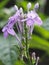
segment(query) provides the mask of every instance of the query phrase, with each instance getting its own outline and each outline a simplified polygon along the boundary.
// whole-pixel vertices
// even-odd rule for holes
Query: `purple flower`
[[[36,25],[40,25],[38,26],[42,25],[43,22],[42,21],[36,12],[36,11],[39,7],[39,4],[37,2],[34,7],[34,10],[28,11],[26,18],[27,19],[23,19],[22,22],[25,21],[26,21],[26,24],[29,29],[28,28],[29,33],[28,31],[28,37],[31,33],[32,35],[32,32],[35,24]]]
[[[5,39],[7,36],[8,38],[8,34],[15,35],[15,31],[13,29],[14,24],[17,22],[20,17],[20,11],[18,10],[13,16],[9,18],[7,25],[2,29],[2,31],[4,34]]]
[[[39,7],[39,3],[36,3],[33,10],[29,11],[27,14],[27,22],[26,22],[29,27],[33,25],[34,24],[36,24],[40,26],[41,24],[42,26],[42,21],[36,12],[36,11]]]
[[[14,24],[17,22],[19,15],[19,11],[17,11],[15,15],[9,18],[8,23],[2,30],[2,31],[4,34],[5,39],[8,35],[8,34],[15,35],[15,33],[13,29]]]
[[[9,18],[7,26],[8,25],[11,29],[13,27],[16,22],[17,22],[20,17],[20,14],[19,9],[13,16]]]
[[[21,42],[21,41],[15,32],[13,28],[8,28],[10,27],[6,25],[2,30],[4,37],[5,38],[7,38],[9,34],[16,37],[16,38],[19,42],[20,44]]]
[[[43,22],[42,21],[36,12],[34,10],[30,12],[27,14],[28,21],[27,19],[26,23],[28,27],[29,25],[30,29],[30,32],[29,32],[32,36],[33,29],[35,24],[36,25],[40,25],[38,26],[42,25]]]
[[[9,34],[13,35],[14,37],[15,33],[15,30],[14,32],[13,28],[8,28],[10,27],[6,25],[2,30],[4,37],[7,38]]]
[[[18,11],[18,8],[15,4],[15,8],[16,12],[13,16],[10,17],[7,24],[2,30],[2,31],[4,34],[5,39],[7,36],[8,38],[9,33],[10,34],[17,37],[18,41],[19,40],[13,28],[14,24],[19,24],[17,26],[18,32],[22,33],[20,34],[24,33],[25,29],[24,31],[24,24],[26,20],[26,24],[28,31],[28,37],[31,33],[32,35],[32,32],[35,24],[36,25],[40,25],[38,26],[42,25],[42,21],[36,12],[36,11],[39,7],[39,6],[38,2],[36,5],[35,3],[34,10],[29,11],[29,10],[31,7],[31,3],[28,3],[27,8],[28,6],[28,13],[26,15],[23,13],[23,9],[21,7]],[[30,6],[30,7],[29,8],[29,6]]]
[[[13,28],[14,24],[18,23],[20,30],[19,32],[22,31],[22,27],[23,28],[21,24],[21,17],[22,19],[21,14],[22,10],[20,9],[21,10],[17,10],[17,11],[13,16],[9,18],[7,25],[5,26],[4,27],[2,30],[4,37],[7,38],[9,34],[16,37],[16,38],[19,42],[20,44],[21,42],[21,41],[15,32]]]
[[[27,22],[26,22],[28,26],[33,26],[31,25],[36,24],[40,26],[41,24],[42,26],[42,21],[36,12],[34,10],[30,12],[27,14]]]

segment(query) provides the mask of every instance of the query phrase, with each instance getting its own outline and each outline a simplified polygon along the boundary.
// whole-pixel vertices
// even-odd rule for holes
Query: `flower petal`
[[[8,32],[6,30],[3,34],[5,39],[6,38],[8,37]]]
[[[8,31],[8,33],[14,36],[15,35],[15,31],[14,30],[9,28],[7,31]]]
[[[34,11],[30,11],[27,15],[27,17],[33,19],[38,16],[36,12]]]
[[[2,32],[6,31],[7,27],[5,27],[7,26],[3,27]]]
[[[35,22],[31,19],[28,19],[27,22],[26,22],[29,27],[33,25],[34,23]]]
[[[35,26],[36,24],[40,26],[40,24],[41,26],[43,22],[42,21],[40,18],[41,17],[37,17],[33,20],[35,21]]]

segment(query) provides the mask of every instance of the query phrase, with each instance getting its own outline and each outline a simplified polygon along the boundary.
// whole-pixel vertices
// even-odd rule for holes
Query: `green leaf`
[[[0,65],[4,65],[2,61],[0,59]]]
[[[0,9],[4,7],[7,3],[9,0],[2,0],[4,1],[0,2]]]
[[[47,30],[43,27],[35,26],[34,29],[34,33],[43,38],[44,39],[49,40],[49,31]]]
[[[40,49],[46,51],[49,55],[49,42],[46,40],[45,40],[37,35],[33,34],[32,37],[32,38],[29,42],[30,49],[31,48],[35,48]]]
[[[41,16],[42,21],[46,19],[48,17],[46,15],[40,12],[39,13],[40,18]]]
[[[4,39],[3,36],[0,35],[0,60],[6,65],[14,65],[14,64],[16,61],[19,55],[19,49],[17,48],[18,44],[17,40],[13,37],[9,36],[9,38],[8,39]]]
[[[20,60],[16,60],[18,61],[14,64],[17,65],[27,65],[23,62],[25,61]]]

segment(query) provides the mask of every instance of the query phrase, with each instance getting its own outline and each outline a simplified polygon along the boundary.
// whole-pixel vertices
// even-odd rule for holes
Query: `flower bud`
[[[30,9],[31,8],[31,4],[30,1],[27,5],[27,8]]]
[[[36,60],[36,55],[34,51],[32,54],[32,59]]]
[[[36,64],[34,65],[38,65],[39,57],[37,57]]]
[[[21,7],[20,9],[20,13],[23,13],[23,9]]]
[[[34,8],[36,11],[39,7],[39,3],[36,3],[34,7]]]
[[[37,60],[39,60],[39,57],[37,57]]]
[[[15,10],[18,11],[18,6],[14,5]]]

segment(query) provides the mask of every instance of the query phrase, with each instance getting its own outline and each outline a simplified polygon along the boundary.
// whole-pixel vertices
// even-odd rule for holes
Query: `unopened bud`
[[[32,55],[32,59],[36,60],[35,52],[33,52]]]
[[[15,10],[18,11],[18,6],[14,5]]]
[[[21,7],[20,9],[20,13],[23,13],[23,9]]]
[[[27,5],[27,8],[30,9],[31,8],[31,4],[30,1]]]
[[[36,64],[34,65],[38,65],[39,57],[37,57]]]
[[[37,57],[37,60],[39,60],[39,57]]]
[[[35,52],[34,53],[33,51],[32,56],[35,56]]]
[[[39,3],[36,3],[34,7],[34,8],[36,11],[39,7]]]

